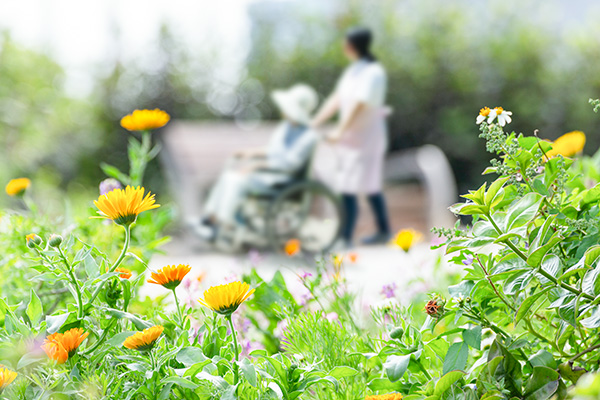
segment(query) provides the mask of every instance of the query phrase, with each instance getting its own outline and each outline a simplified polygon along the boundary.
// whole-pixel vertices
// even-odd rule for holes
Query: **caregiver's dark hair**
[[[370,46],[372,41],[372,35],[371,30],[367,28],[355,27],[347,31],[346,35],[346,39],[351,46],[356,50],[360,58],[370,61],[375,61],[376,59],[373,55],[370,50]]]

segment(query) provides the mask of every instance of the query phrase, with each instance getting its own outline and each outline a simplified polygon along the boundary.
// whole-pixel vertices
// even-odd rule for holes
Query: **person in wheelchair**
[[[282,121],[275,130],[265,148],[243,150],[235,153],[209,193],[204,209],[200,227],[197,232],[208,241],[214,239],[219,228],[245,222],[238,212],[241,203],[250,192],[263,190],[267,191],[293,181],[306,167],[312,154],[318,139],[317,134],[307,126],[311,120],[311,115],[318,103],[318,96],[314,89],[304,84],[297,84],[288,89],[272,91],[271,98],[281,113]]]

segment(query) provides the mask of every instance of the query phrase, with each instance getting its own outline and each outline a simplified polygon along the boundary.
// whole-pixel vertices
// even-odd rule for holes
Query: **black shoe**
[[[385,244],[389,242],[392,236],[388,233],[377,233],[373,235],[362,239],[362,244],[367,245]]]

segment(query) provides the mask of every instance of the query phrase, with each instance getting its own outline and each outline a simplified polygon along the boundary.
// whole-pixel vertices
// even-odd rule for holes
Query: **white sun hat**
[[[311,87],[305,84],[297,84],[288,89],[274,90],[271,94],[272,99],[282,113],[288,118],[296,123],[309,124],[312,112],[314,111],[318,103],[318,96],[315,90]]]

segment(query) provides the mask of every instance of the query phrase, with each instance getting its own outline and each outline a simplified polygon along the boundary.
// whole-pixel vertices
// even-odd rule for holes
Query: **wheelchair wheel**
[[[281,252],[289,239],[297,239],[301,241],[303,250],[312,253],[322,253],[330,249],[338,238],[341,230],[343,214],[341,205],[336,195],[324,185],[315,181],[307,181],[294,184],[284,190],[273,199],[267,217],[266,231],[270,246],[277,252]]]

